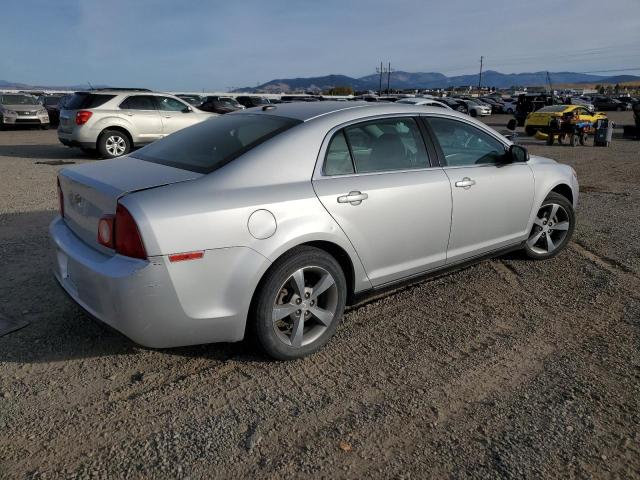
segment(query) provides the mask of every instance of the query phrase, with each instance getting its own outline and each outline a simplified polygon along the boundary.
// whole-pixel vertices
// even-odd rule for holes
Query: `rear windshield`
[[[217,169],[270,138],[302,122],[293,119],[259,114],[228,114],[223,116],[211,118],[188,128],[179,131],[161,140],[155,142],[131,154],[132,157],[151,162],[201,173],[209,173]]]
[[[115,95],[98,94],[94,94],[86,92],[79,92],[74,94],[66,104],[66,108],[70,110],[87,109],[99,107],[115,97]]]

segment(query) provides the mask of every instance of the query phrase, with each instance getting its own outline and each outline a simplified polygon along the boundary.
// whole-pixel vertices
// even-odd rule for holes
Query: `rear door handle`
[[[472,186],[476,184],[475,180],[471,179],[468,177],[464,177],[461,181],[457,181],[455,184],[456,187],[464,188],[466,190],[470,188]]]
[[[362,203],[362,201],[368,199],[368,194],[357,191],[350,191],[348,195],[339,196],[337,199],[338,203],[349,203],[352,205],[358,205]]]

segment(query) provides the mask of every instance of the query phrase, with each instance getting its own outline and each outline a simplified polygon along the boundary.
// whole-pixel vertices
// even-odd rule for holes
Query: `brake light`
[[[63,218],[64,216],[64,196],[61,188],[60,181],[59,177],[57,177],[57,190],[59,202],[59,206],[60,214]]]
[[[114,244],[116,252],[126,256],[143,259],[147,259],[146,251],[143,244],[142,239],[135,221],[128,210],[122,205],[118,203],[114,223]]]
[[[84,125],[91,117],[93,112],[89,111],[81,110],[76,113],[75,123],[78,125]]]

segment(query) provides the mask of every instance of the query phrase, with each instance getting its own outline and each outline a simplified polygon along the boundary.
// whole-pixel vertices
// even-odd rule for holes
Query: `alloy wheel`
[[[338,290],[335,279],[328,271],[321,267],[315,266],[299,268],[285,281],[275,298],[272,314],[273,326],[278,338],[287,345],[298,348],[310,344],[319,338],[332,323],[335,317],[338,304]]]
[[[115,156],[119,156],[123,155],[126,150],[126,143],[125,139],[120,136],[114,135],[108,137],[105,143],[105,148],[110,155]]]
[[[567,212],[561,205],[555,203],[551,203],[541,207],[536,216],[527,244],[532,251],[538,254],[548,254],[556,250],[564,242],[570,227],[570,218]]]

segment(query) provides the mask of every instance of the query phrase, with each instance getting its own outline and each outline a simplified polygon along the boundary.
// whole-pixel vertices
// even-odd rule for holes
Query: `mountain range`
[[[237,92],[286,92],[306,90],[325,90],[335,87],[350,87],[357,91],[366,90],[378,90],[380,83],[380,74],[372,74],[357,78],[341,75],[333,74],[319,77],[297,78],[287,78],[275,79],[258,86],[238,89]],[[391,74],[391,88],[398,89],[422,89],[456,87],[473,86],[478,84],[478,74],[454,76],[450,77],[438,72],[414,72],[396,71]],[[547,71],[527,73],[507,74],[489,70],[482,73],[482,85],[499,88],[543,86],[547,83]],[[549,72],[552,84],[571,84],[590,83],[613,84],[625,82],[640,81],[640,77],[631,75],[607,76],[570,72]],[[382,87],[386,88],[387,77],[383,75]]]

